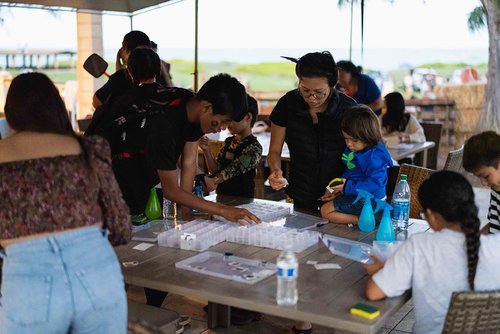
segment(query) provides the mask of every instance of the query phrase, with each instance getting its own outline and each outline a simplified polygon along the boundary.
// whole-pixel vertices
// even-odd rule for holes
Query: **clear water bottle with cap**
[[[401,174],[400,180],[396,186],[394,191],[392,203],[393,209],[392,216],[393,226],[396,231],[406,231],[408,227],[409,219],[411,194],[409,185],[407,181],[407,175]]]
[[[298,262],[295,254],[288,245],[280,254],[277,261],[277,287],[276,300],[278,305],[296,305],[298,298],[297,282],[298,276]]]

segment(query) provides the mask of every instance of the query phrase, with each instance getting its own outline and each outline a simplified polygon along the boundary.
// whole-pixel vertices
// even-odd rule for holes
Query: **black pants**
[[[153,306],[157,307],[161,307],[168,293],[166,292],[148,288],[144,288],[145,296],[146,296],[147,304]]]

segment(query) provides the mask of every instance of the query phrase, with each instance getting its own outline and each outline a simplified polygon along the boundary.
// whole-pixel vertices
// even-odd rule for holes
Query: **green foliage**
[[[267,63],[251,64],[242,64],[234,68],[235,72],[239,72],[257,74],[263,75],[271,73],[275,75],[289,76],[292,72],[292,76],[295,71],[295,64],[290,62],[265,62]]]
[[[480,6],[475,7],[469,14],[467,22],[468,28],[469,30],[473,32],[478,31],[482,29],[486,26],[487,16],[486,10],[484,6],[480,4]]]

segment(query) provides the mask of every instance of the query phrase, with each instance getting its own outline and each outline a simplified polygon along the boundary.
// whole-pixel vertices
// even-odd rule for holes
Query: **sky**
[[[282,49],[337,50],[349,48],[350,8],[339,9],[335,0],[199,0],[199,45],[201,49],[231,49],[219,56],[225,59],[233,57],[238,58],[237,54],[258,49]],[[408,52],[426,49],[441,49],[481,50],[483,56],[487,57],[488,37],[486,29],[478,33],[470,33],[467,28],[467,14],[481,2],[477,0],[404,0],[366,0],[364,46],[366,50],[389,49],[404,49]],[[76,49],[76,13],[61,12],[54,16],[43,10],[13,8],[9,9],[0,8],[4,22],[0,29],[0,49],[30,48],[65,49]],[[133,17],[133,28],[147,33],[160,46],[160,55],[166,49],[192,49],[194,44],[194,0],[183,0]],[[105,15],[103,19],[104,50],[117,50],[120,46],[123,35],[131,29],[129,17]],[[361,45],[359,4],[354,10],[353,47],[358,49]]]

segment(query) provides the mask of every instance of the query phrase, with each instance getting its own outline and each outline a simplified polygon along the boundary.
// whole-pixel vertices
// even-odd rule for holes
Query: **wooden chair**
[[[411,196],[410,205],[410,218],[420,219],[420,212],[423,210],[418,200],[418,190],[421,184],[428,176],[434,172],[434,170],[426,168],[413,165],[403,164],[399,168],[398,181],[400,178],[401,174],[406,174],[408,182],[410,189]]]
[[[458,292],[454,292],[451,299],[444,326],[442,333],[446,334],[479,333],[500,333],[500,290],[494,291],[482,291],[478,292],[474,291]]]
[[[463,164],[462,165],[463,158],[463,154],[464,146],[462,145],[459,149],[452,151],[448,153],[446,161],[444,165],[443,170],[448,170],[455,171],[461,173],[465,172],[464,171]]]
[[[433,169],[437,169],[437,165],[438,155],[441,137],[443,127],[443,123],[439,122],[427,122],[420,122],[423,128],[425,136],[427,141],[433,141],[436,146],[428,150],[427,161],[427,168]],[[414,163],[419,166],[423,165],[423,153],[417,153],[414,159]]]

